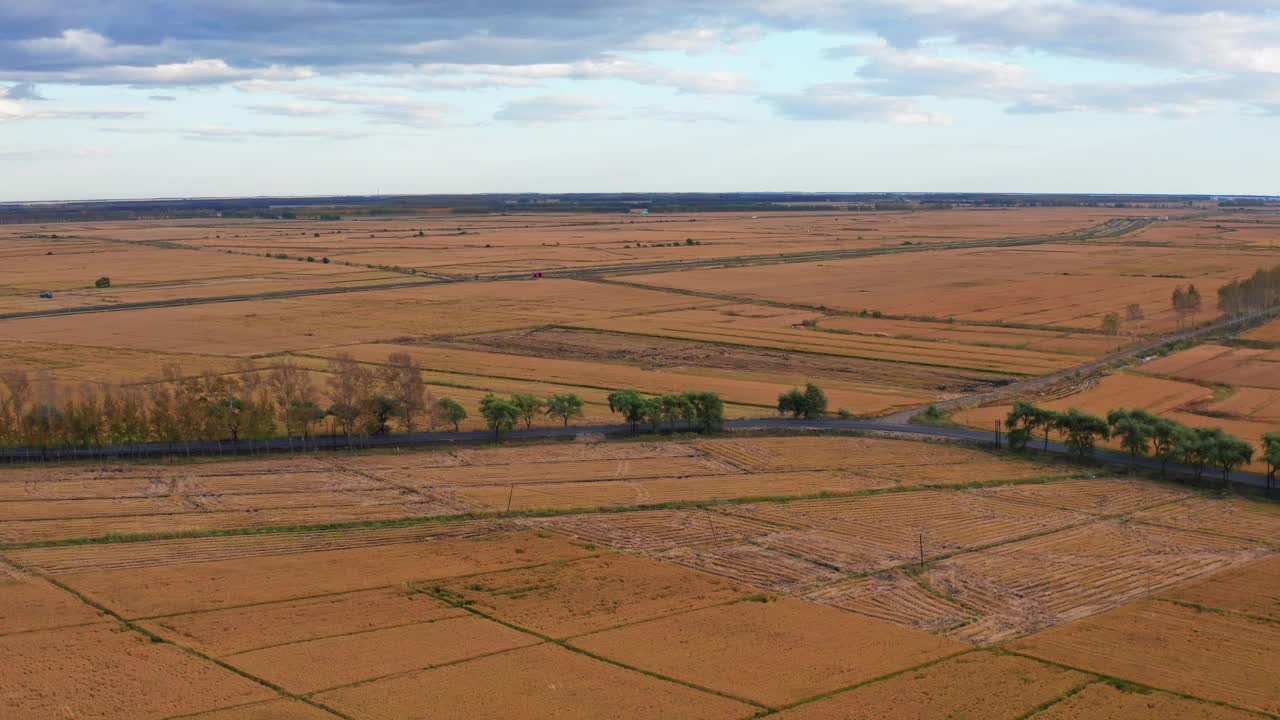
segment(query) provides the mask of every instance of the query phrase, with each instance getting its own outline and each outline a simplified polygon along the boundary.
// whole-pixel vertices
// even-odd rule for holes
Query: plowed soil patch
[[[749,520],[700,510],[666,510],[603,514],[566,516],[530,523],[536,527],[548,527],[583,541],[630,551],[656,551],[712,543],[717,543],[762,535],[771,531],[769,526]]]
[[[1021,640],[1012,645],[1013,649],[1048,660],[1169,690],[1272,714],[1280,713],[1280,681],[1274,671],[1275,648],[1280,647],[1280,625],[1232,615],[1207,613],[1165,602],[1147,601],[1129,605]]]
[[[918,720],[928,718],[982,718],[986,720],[1012,720],[1020,718],[1040,705],[1089,681],[1090,676],[1019,657],[978,652],[968,654],[800,706],[779,715],[779,720]]]
[[[901,572],[893,572],[849,581],[816,590],[805,595],[804,599],[920,630],[938,630],[956,625],[973,617],[972,611],[926,590],[917,582]]]
[[[1095,479],[1064,480],[1043,484],[1014,485],[975,490],[976,494],[1018,500],[1096,515],[1113,515],[1131,513],[1147,507],[1189,497],[1190,493],[1179,488],[1155,482],[1122,478],[1099,478]]]
[[[353,634],[382,628],[402,626],[467,615],[465,611],[448,605],[422,594],[406,594],[399,590],[381,589],[167,617],[143,622],[145,628],[162,636],[210,655],[221,657],[261,648],[302,642],[319,638]]]
[[[119,571],[91,571],[63,576],[63,581],[130,618],[214,609],[314,595],[395,585],[402,582],[481,573],[589,555],[588,551],[557,538],[543,538],[531,533],[519,533],[505,537],[479,540],[451,540],[218,561],[185,565],[171,565]]]
[[[926,575],[932,586],[984,611],[981,619],[956,631],[953,636],[980,643],[991,643],[1081,618],[1186,582],[1259,556],[1261,549],[1246,542],[1110,520],[940,561]]]
[[[413,670],[449,663],[541,642],[533,636],[475,616],[470,615],[414,625],[320,639],[247,652],[233,656],[228,661],[239,668],[275,683],[292,692],[302,694]]]
[[[1226,499],[1192,498],[1185,501],[1153,508],[1134,515],[1135,519],[1150,523],[1196,530],[1248,539],[1275,545],[1280,537],[1280,505],[1237,498]]]
[[[596,654],[634,666],[772,706],[787,704],[942,657],[965,647],[949,640],[797,600],[783,599],[770,602],[746,602],[717,607],[577,638],[573,644]]]
[[[1258,720],[1256,714],[1165,693],[1122,690],[1105,683],[1096,683],[1034,716],[1038,720],[1168,720],[1173,717],[1182,720]]]
[[[276,694],[257,683],[167,645],[152,643],[141,635],[112,624],[99,624],[90,626],[43,631],[0,637],[0,656],[5,658],[6,671],[0,675],[0,709],[5,717],[31,719],[95,718],[128,720],[161,718],[274,698]]]
[[[693,720],[734,720],[753,716],[758,708],[607,664],[553,645],[544,644],[454,665],[413,673],[318,695],[317,700],[352,716],[374,720],[427,720],[441,717],[504,720],[560,718],[567,720],[596,720],[600,718],[635,720],[662,717],[678,717]]]
[[[1160,597],[1175,601],[1189,603],[1210,608],[1241,613],[1280,622],[1280,555],[1274,555],[1219,574],[1202,581],[1167,593]]]
[[[789,554],[778,549],[747,542],[697,548],[680,548],[658,556],[662,559],[726,577],[743,584],[772,591],[791,593],[800,592],[841,579],[845,575],[838,569]]]
[[[567,637],[731,601],[746,595],[747,590],[721,578],[650,560],[626,555],[613,555],[514,571],[473,577],[443,584],[449,593],[471,603],[471,607],[510,623],[553,637]]]
[[[860,497],[746,505],[725,508],[727,513],[802,530],[802,533],[782,531],[759,540],[761,544],[783,546],[787,550],[853,570],[872,571],[920,559],[922,541],[926,558],[959,550],[992,544],[1081,522],[1084,516],[1069,511],[1048,509],[1014,501],[985,497],[966,492],[920,491]]]

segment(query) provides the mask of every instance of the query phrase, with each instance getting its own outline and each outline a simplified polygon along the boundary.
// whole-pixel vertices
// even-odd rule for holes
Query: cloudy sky
[[[0,0],[0,200],[213,195],[542,191],[753,190],[1280,193],[1280,0],[701,0],[626,2],[612,0]]]

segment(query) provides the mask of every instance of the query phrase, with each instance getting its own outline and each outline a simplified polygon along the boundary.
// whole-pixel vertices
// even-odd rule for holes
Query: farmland
[[[2,679],[6,709],[23,717],[51,717],[64,706],[85,717],[415,717],[423,699],[476,717],[659,715],[745,719],[767,711],[794,718],[846,717],[853,710],[903,718],[982,705],[994,716],[1107,717],[1133,704],[1224,719],[1275,712],[1280,686],[1252,669],[1273,639],[1278,516],[1266,502],[1203,495],[1179,485],[1138,478],[1087,476],[1074,466],[1005,457],[958,446],[879,438],[763,436],[680,441],[579,443],[403,453],[236,460],[192,464],[11,469],[0,486],[0,648],[23,672]],[[1158,669],[1130,657],[1165,632],[1172,638],[1215,637],[1212,655],[1172,650]],[[483,690],[497,676],[522,696]],[[53,686],[73,701],[54,706],[42,691]]]
[[[1272,214],[1206,207],[1166,210],[1092,207],[956,208],[942,210],[790,210],[761,213],[410,213],[299,219],[208,218],[0,225],[0,402],[17,375],[31,379],[23,411],[135,401],[133,436],[110,424],[103,437],[168,443],[172,458],[0,467],[0,717],[285,720],[393,718],[1064,718],[1262,718],[1280,715],[1280,682],[1267,664],[1277,645],[1280,515],[1275,504],[1114,467],[882,432],[853,435],[777,428],[698,435],[687,416],[667,421],[671,434],[571,427],[625,424],[610,395],[628,389],[649,397],[705,390],[720,396],[726,419],[777,417],[778,394],[816,382],[840,417],[908,416],[934,403],[993,393],[997,400],[937,420],[986,430],[1008,413],[1012,393],[1053,410],[1139,408],[1198,427],[1221,426],[1255,444],[1280,421],[1275,322],[1143,354],[1129,350],[1216,320],[1216,289],[1274,263]],[[450,397],[468,417],[393,414],[345,434],[492,429],[480,409],[488,394],[576,397],[579,414],[528,416],[515,427],[571,426],[565,441],[441,444],[225,458],[187,456],[192,442],[342,435],[344,381],[392,395],[406,373],[429,404]],[[160,411],[185,397],[203,412],[190,429]],[[0,424],[0,445],[31,442],[33,423]],[[1170,294],[1194,283],[1205,303],[1175,311]],[[1075,372],[1123,351],[1130,354],[1103,371]],[[311,407],[300,429],[288,411]],[[286,397],[285,380],[310,389]]]

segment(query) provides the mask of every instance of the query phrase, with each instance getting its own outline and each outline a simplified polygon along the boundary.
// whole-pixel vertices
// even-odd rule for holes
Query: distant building
[[[629,214],[638,215],[649,215],[649,208],[633,208],[629,210]]]

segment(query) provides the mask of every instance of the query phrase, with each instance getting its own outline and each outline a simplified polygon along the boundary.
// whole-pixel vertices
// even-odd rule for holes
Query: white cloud
[[[590,98],[563,96],[543,96],[534,98],[513,101],[508,103],[493,116],[496,120],[515,124],[537,126],[553,123],[592,120],[597,118],[600,111],[608,107],[608,103]]]
[[[855,121],[886,122],[894,124],[949,124],[952,118],[944,114],[932,113],[922,109],[911,99],[867,94],[859,84],[824,84],[811,87],[802,93],[769,95],[764,98],[781,114],[791,119],[809,121]]]

